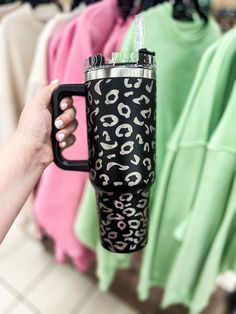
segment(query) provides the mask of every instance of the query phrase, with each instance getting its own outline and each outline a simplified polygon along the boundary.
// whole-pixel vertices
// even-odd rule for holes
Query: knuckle
[[[70,119],[74,119],[75,115],[75,112],[73,108],[70,108],[68,111],[68,115]]]
[[[77,128],[78,124],[77,120],[74,120],[72,124],[72,130],[75,130]]]
[[[70,121],[73,120],[73,116],[71,112],[72,111],[67,110],[64,114],[65,119]]]
[[[71,144],[75,143],[74,142],[74,136],[72,134],[68,139],[68,143]]]
[[[71,110],[72,113],[75,118],[76,112],[76,111],[74,107],[72,107]]]

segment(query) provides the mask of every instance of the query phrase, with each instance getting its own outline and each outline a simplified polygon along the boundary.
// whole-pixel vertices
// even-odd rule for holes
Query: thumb
[[[59,85],[59,80],[54,80],[48,85],[42,87],[35,96],[32,101],[32,105],[37,109],[52,109],[50,108],[51,104],[51,100],[53,92]]]

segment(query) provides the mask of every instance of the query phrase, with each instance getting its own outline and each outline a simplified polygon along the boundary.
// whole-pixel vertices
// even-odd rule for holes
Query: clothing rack
[[[160,308],[161,301],[162,295],[162,290],[158,288],[154,288],[148,301],[141,303],[137,298],[137,294],[136,289],[138,281],[139,276],[140,262],[136,259],[133,264],[129,270],[122,270],[118,271],[118,275],[115,280],[110,290],[121,298],[138,309],[140,313],[153,314],[163,313],[162,311],[158,312],[157,308]],[[203,312],[206,314],[212,313],[216,313],[216,309],[221,305],[224,298],[225,291],[218,290],[215,295],[207,311]],[[124,18],[134,6],[134,1],[119,0],[120,7],[123,11]],[[164,312],[167,314],[186,314],[187,310],[181,306],[174,306]],[[50,239],[44,236],[42,240],[43,245],[46,247],[51,245],[51,249],[54,246]],[[88,272],[89,276],[95,280],[96,280],[95,271],[95,265],[92,265]],[[41,1],[31,0],[33,1],[24,1],[29,2],[34,6],[40,3],[47,3],[52,1],[43,0]],[[150,4],[151,2],[156,4],[157,0],[150,0],[148,1],[144,0],[143,3]],[[75,0],[73,3],[74,7],[78,6],[80,2]],[[235,297],[235,305],[236,303],[236,292],[232,294],[232,301]],[[14,1],[7,0],[0,3],[9,3]],[[194,2],[197,9],[196,2],[198,6],[198,0],[193,0],[193,4]],[[204,21],[204,17],[200,15]],[[91,2],[94,0],[90,0],[90,4]]]

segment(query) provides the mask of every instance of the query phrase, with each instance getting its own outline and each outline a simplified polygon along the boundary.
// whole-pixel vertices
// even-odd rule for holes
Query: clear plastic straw
[[[144,48],[144,21],[143,14],[141,13],[135,16],[135,41],[134,46],[135,44],[134,51],[137,51],[143,48]]]

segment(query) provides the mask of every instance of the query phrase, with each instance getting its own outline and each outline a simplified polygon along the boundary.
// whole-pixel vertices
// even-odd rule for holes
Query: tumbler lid
[[[147,48],[142,48],[137,52],[133,52],[129,53],[125,52],[121,52],[113,53],[112,55],[112,59],[107,62],[102,54],[92,56],[87,59],[85,63],[85,72],[100,69],[98,68],[120,67],[141,67],[153,69],[155,66],[155,52],[151,52],[146,49]]]

